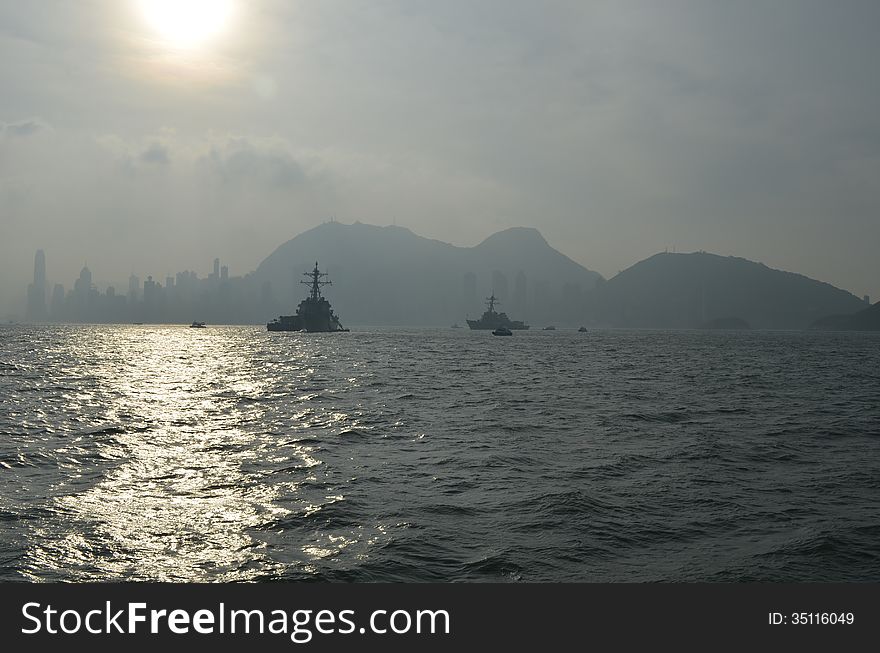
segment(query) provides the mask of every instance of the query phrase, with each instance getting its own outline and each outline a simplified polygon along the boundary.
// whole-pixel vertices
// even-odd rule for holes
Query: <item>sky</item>
[[[0,317],[22,315],[36,249],[46,250],[48,279],[70,286],[85,263],[98,283],[125,284],[130,273],[161,278],[187,268],[206,276],[218,256],[234,276],[249,272],[281,243],[327,220],[404,226],[421,235],[468,247],[511,225],[537,227],[553,247],[606,278],[659,251],[705,251],[747,258],[880,298],[880,77],[875,66],[880,58],[880,4],[872,0],[612,1],[498,0],[0,0]]]

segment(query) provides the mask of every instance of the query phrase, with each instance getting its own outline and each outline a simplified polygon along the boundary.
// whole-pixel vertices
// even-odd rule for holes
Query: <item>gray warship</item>
[[[348,328],[343,328],[338,317],[334,313],[327,299],[321,295],[321,286],[333,284],[330,280],[322,280],[329,275],[319,272],[317,260],[314,268],[311,272],[303,273],[310,280],[299,282],[310,287],[309,296],[302,300],[298,306],[296,315],[286,316],[282,315],[267,324],[267,331],[339,332],[349,332]]]
[[[487,304],[488,310],[483,313],[482,317],[478,320],[467,320],[469,328],[473,330],[494,330],[502,328],[506,328],[512,330],[526,330],[530,328],[522,321],[516,321],[510,320],[504,312],[499,313],[494,310],[498,300],[493,294],[487,300]]]

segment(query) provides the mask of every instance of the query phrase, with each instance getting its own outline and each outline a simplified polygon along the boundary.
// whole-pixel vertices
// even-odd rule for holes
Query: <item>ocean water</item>
[[[202,581],[880,581],[880,335],[855,333],[650,331],[518,332],[510,339],[466,330],[363,330],[340,334],[268,333],[259,327],[95,326],[8,326],[0,330],[0,580],[64,581],[123,580]]]

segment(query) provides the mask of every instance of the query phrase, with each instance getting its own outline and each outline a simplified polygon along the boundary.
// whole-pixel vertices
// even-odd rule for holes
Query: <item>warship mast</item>
[[[321,297],[320,287],[326,285],[332,285],[332,281],[328,280],[325,281],[320,279],[328,276],[328,273],[319,273],[318,264],[316,260],[314,271],[311,272],[303,273],[303,276],[309,277],[310,281],[300,281],[300,283],[311,287],[310,292],[310,299],[313,301],[318,301]]]
[[[487,302],[488,312],[490,313],[494,313],[494,307],[496,303],[501,303],[495,298],[494,293],[488,298],[486,298]]]

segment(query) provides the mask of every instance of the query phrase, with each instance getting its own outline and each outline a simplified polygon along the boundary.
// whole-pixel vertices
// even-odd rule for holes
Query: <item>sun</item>
[[[223,32],[229,24],[233,8],[231,0],[138,0],[141,12],[149,25],[170,45],[174,47],[188,49],[195,48]]]

